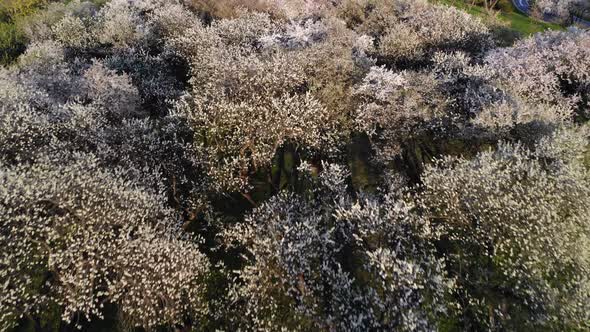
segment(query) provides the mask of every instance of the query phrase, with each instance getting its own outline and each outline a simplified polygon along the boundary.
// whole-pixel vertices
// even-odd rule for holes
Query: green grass
[[[508,27],[524,36],[528,36],[538,32],[549,30],[565,30],[561,25],[544,22],[535,19],[524,15],[519,12],[513,7],[511,3],[508,3],[508,9],[503,9],[497,16],[500,22],[505,23]],[[489,20],[490,16],[483,7],[475,6],[471,6],[462,0],[432,0],[435,2],[456,7],[469,13],[475,16],[483,18],[485,20]]]
[[[0,66],[9,64],[20,54],[24,51],[25,47],[25,42],[24,37],[15,24],[12,23],[0,22]]]
[[[7,65],[14,61],[18,55],[24,51],[26,43],[26,39],[20,25],[22,24],[24,19],[29,16],[34,14],[41,7],[46,4],[46,0],[0,0],[0,66]]]
[[[514,12],[510,13],[500,13],[499,18],[504,20],[510,23],[511,28],[520,32],[525,35],[530,35],[539,32],[547,30],[564,30],[563,26],[553,23],[549,23],[536,20],[526,16],[520,13]]]

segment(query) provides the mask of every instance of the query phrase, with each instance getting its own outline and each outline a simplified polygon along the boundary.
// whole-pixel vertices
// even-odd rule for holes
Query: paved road
[[[512,0],[512,2],[517,9],[519,11],[526,15],[530,15],[531,10],[529,0]],[[575,16],[573,16],[572,20],[574,25],[579,26],[583,28],[590,28],[590,21],[585,20]],[[553,15],[549,14],[545,14],[543,20],[550,22],[554,22],[558,19]]]
[[[530,13],[530,5],[528,1],[529,0],[512,0],[513,3],[516,8],[521,12],[527,15],[531,14]]]
[[[573,18],[573,22],[574,24],[583,28],[590,29],[590,21],[585,20],[575,16]]]

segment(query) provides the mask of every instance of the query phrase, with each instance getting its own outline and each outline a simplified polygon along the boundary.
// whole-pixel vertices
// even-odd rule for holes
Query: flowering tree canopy
[[[9,11],[28,13],[18,25],[24,42],[22,53],[0,73],[0,331],[141,330],[152,331],[352,331],[587,330],[590,326],[590,132],[590,37],[586,30],[549,31],[505,45],[485,22],[461,11],[422,0],[217,0],[77,0],[9,2]]]

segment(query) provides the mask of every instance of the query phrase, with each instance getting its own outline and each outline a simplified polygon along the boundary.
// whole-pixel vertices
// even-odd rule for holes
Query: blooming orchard
[[[274,331],[587,330],[590,326],[590,157],[588,120],[590,116],[590,34],[580,30],[545,32],[505,46],[487,24],[459,10],[421,0],[348,0],[326,1],[288,0],[136,0],[84,1],[50,1],[19,24],[28,46],[10,65],[0,68],[0,257],[0,331],[31,328],[43,331],[102,328],[109,330],[211,330]]]

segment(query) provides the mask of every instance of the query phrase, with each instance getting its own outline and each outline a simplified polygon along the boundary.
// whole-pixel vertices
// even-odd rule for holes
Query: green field
[[[519,12],[510,4],[510,10],[503,9],[497,16],[499,20],[507,25],[511,29],[525,36],[527,36],[539,32],[547,30],[563,30],[564,28],[557,24],[549,23],[540,21],[524,15]],[[475,16],[481,17],[485,19],[489,19],[489,15],[484,8],[477,6],[471,6],[462,0],[433,0],[436,2],[456,7],[461,9]]]
[[[28,16],[32,15],[40,8],[46,4],[46,0],[0,0],[0,66],[11,63],[18,55],[24,51],[26,43],[26,39],[22,29],[22,25]]]

